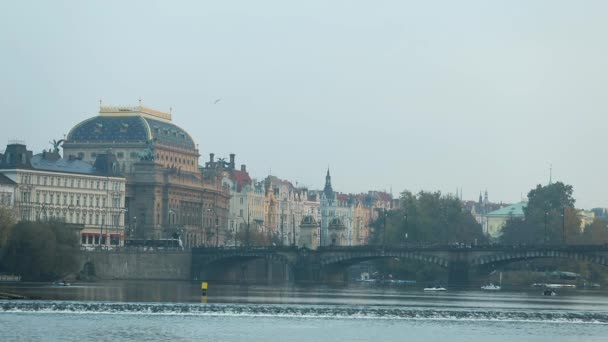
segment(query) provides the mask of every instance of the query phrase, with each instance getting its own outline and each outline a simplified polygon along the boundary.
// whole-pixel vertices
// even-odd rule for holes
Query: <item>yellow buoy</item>
[[[202,296],[207,296],[208,284],[207,282],[202,282],[201,287],[202,292]]]

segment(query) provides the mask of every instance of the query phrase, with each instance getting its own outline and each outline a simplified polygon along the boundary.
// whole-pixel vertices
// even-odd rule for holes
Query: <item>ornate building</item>
[[[226,173],[224,173],[223,183],[230,192],[230,199],[229,222],[228,231],[233,239],[229,244],[238,244],[235,238],[235,234],[248,228],[252,230],[264,233],[264,214],[265,192],[263,184],[252,179],[247,171],[246,165],[241,165],[239,170],[235,169],[234,164],[235,155],[231,154]]]
[[[378,217],[378,209],[388,210],[392,208],[393,199],[391,195],[385,192],[371,191],[365,194],[347,194],[335,192],[332,187],[330,174],[328,169],[326,176],[325,186],[320,196],[320,210],[321,214],[320,223],[320,246],[363,245],[368,243],[371,233],[370,222]]]
[[[340,240],[341,242],[341,231],[342,223],[338,217],[336,212],[337,206],[337,198],[336,194],[333,190],[331,183],[331,178],[329,168],[327,171],[325,184],[323,192],[321,194],[320,204],[321,216],[320,241],[319,245],[324,246],[337,245]]]
[[[278,244],[283,245],[296,245],[299,243],[300,225],[302,219],[308,212],[310,207],[308,189],[301,187],[297,188],[290,182],[279,178],[275,176],[268,176],[264,182],[266,192],[265,203],[265,227],[272,232],[278,237]]]
[[[126,223],[133,238],[157,239],[170,237],[176,233],[181,235],[185,246],[189,247],[207,244],[219,245],[224,243],[220,238],[219,227],[225,224],[228,205],[228,193],[221,188],[220,179],[214,175],[204,176],[198,165],[199,151],[191,136],[184,130],[172,123],[172,115],[141,106],[133,107],[118,107],[102,106],[98,115],[81,122],[71,129],[63,145],[64,156],[89,161],[93,160],[98,154],[111,150],[116,156],[119,168],[126,175],[127,183],[126,201],[125,206],[128,213]],[[214,215],[204,215],[209,212]]]
[[[84,162],[73,158],[62,159],[57,149],[34,155],[22,144],[9,144],[0,162],[0,180],[8,178],[15,186],[13,197],[9,205],[14,208],[15,217],[19,220],[32,221],[60,220],[66,222],[79,231],[81,244],[86,247],[101,246],[121,246],[124,241],[124,217],[125,179],[118,171],[116,160],[112,154],[101,153],[97,155],[94,164]]]

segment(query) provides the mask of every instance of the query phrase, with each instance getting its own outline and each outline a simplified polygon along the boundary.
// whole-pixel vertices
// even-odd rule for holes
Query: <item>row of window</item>
[[[71,194],[54,192],[41,191],[37,191],[35,201],[37,203],[44,204],[69,205],[87,207],[97,207],[106,208],[106,197],[102,197],[90,195]],[[117,196],[113,196],[109,204],[114,208],[122,208],[121,197]]]
[[[189,159],[177,157],[169,156],[162,154],[157,153],[156,156],[156,160],[159,161],[163,161],[179,163],[189,165],[195,165],[197,160],[193,159]]]
[[[137,152],[131,152],[129,155],[131,159],[138,160],[139,158],[139,156]],[[116,158],[118,159],[122,159],[125,157],[125,153],[123,152],[117,152],[116,154]],[[91,158],[92,159],[93,159],[97,158],[98,154],[97,152],[93,152],[90,154]],[[79,153],[78,154],[79,158],[83,159],[84,158],[84,154],[85,153],[81,152]]]
[[[68,212],[57,210],[51,210],[39,209],[35,219],[46,220],[61,220],[67,223],[101,226],[106,226],[106,215],[81,213],[79,212]],[[120,227],[120,214],[114,214],[109,216],[109,223],[113,227]]]
[[[93,180],[85,178],[62,177],[58,176],[42,176],[30,174],[20,174],[20,183],[25,184],[49,186],[95,189],[100,190],[107,190],[107,181]],[[113,182],[110,182],[111,190],[118,191],[122,191],[122,182]]]
[[[81,238],[81,244],[84,245],[89,245],[93,246],[97,245],[101,245],[103,246],[107,244],[107,237],[105,236],[93,235],[82,235]],[[112,246],[116,246],[120,245],[120,238],[119,236],[111,235],[110,238],[110,245]]]

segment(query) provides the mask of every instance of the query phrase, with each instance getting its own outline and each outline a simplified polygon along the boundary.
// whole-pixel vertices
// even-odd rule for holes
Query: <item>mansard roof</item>
[[[38,170],[43,171],[83,174],[92,175],[100,175],[114,177],[120,176],[118,171],[114,164],[115,158],[113,155],[105,154],[99,154],[96,160],[96,165],[91,164],[78,159],[73,158],[63,159],[57,151],[45,151],[35,155],[23,144],[9,144],[3,157],[0,161],[0,169]]]
[[[113,143],[139,143],[151,141],[164,145],[194,150],[196,146],[190,135],[184,130],[171,122],[171,115],[139,106],[140,107],[102,107],[98,116],[83,121],[70,130],[66,143],[98,143],[102,144]]]
[[[16,185],[16,183],[12,180],[6,176],[4,174],[0,173],[0,184],[11,185]]]

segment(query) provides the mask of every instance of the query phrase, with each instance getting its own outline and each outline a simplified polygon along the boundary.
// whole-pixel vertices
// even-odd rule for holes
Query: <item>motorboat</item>
[[[492,284],[494,283],[489,283],[489,284],[482,286],[481,287],[482,290],[491,291],[497,291],[501,290],[501,286],[497,285]]]
[[[547,289],[543,291],[543,295],[546,296],[556,296],[557,294],[554,290],[550,289]]]
[[[58,286],[71,286],[71,284],[65,281],[60,281],[62,282],[55,282],[51,285]]]
[[[572,289],[576,288],[576,285],[572,284],[545,284],[545,287],[548,288],[572,288]]]
[[[502,272],[500,272],[499,279],[499,285],[494,285],[491,281],[490,283],[483,286],[481,286],[481,290],[490,291],[497,291],[501,290],[502,282]]]
[[[447,291],[447,289],[443,287],[439,286],[435,286],[431,287],[427,287],[422,290],[432,292],[439,291]]]

